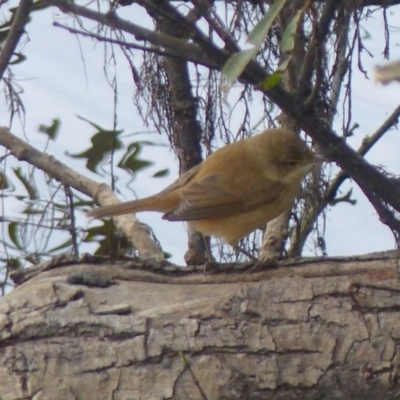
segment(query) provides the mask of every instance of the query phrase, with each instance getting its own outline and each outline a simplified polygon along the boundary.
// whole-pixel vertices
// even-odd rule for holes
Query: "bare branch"
[[[383,136],[386,133],[394,126],[398,123],[400,115],[400,104],[391,114],[376,132],[371,135],[364,138],[360,147],[358,151],[360,155],[365,155]]]
[[[302,250],[309,235],[311,233],[318,218],[325,209],[329,201],[326,196],[326,191],[330,189],[325,189],[325,193],[321,193],[321,179],[323,166],[321,165],[317,170],[313,170],[311,177],[307,182],[312,186],[311,190],[307,190],[299,220],[296,224],[296,228],[291,235],[290,246],[288,251],[289,257],[297,257],[301,255]],[[334,73],[332,80],[330,92],[330,101],[329,124],[332,124],[334,115],[339,100],[340,92],[349,62],[346,55],[347,48],[348,32],[350,21],[350,13],[348,12],[343,15],[341,22],[336,22],[337,27],[336,54],[336,58],[333,69]]]
[[[186,40],[177,38],[147,29],[118,17],[115,13],[111,12],[105,14],[76,4],[65,0],[48,0],[49,3],[57,7],[62,11],[72,13],[100,23],[113,28],[118,29],[131,34],[139,41],[147,41],[155,45],[166,49],[177,57],[181,58],[190,59],[191,61],[199,63],[210,68],[218,68],[216,60],[209,58],[199,46],[190,43]]]
[[[370,136],[365,138],[357,152],[364,157],[377,141],[382,138],[384,134],[397,124],[400,117],[400,104],[391,114],[385,121],[377,130],[377,131]],[[342,183],[350,177],[346,172],[342,171],[336,177],[331,183],[327,191],[326,198],[328,203],[334,199],[337,191]]]
[[[104,36],[97,34],[89,32],[84,31],[61,24],[57,22],[53,22],[53,26],[61,28],[66,30],[73,34],[75,34],[91,38],[96,40],[100,42],[104,42],[117,45],[126,48],[130,48],[146,52],[150,52],[158,55],[172,57],[195,62],[196,60],[186,56],[185,57],[177,55],[176,52],[160,50],[160,49],[153,47],[149,47],[136,44],[116,39],[108,38]]]
[[[370,192],[366,194],[366,195],[369,200],[374,207],[377,212],[379,216],[380,221],[389,227],[394,235],[396,239],[397,244],[399,244],[400,232],[400,220],[396,218],[395,214],[378,196]]]
[[[304,223],[301,227],[295,242],[293,242],[289,251],[290,256],[299,256],[302,248],[308,235],[311,233],[313,225],[317,218],[323,211],[327,205],[335,199],[337,192],[342,184],[349,178],[349,174],[342,170],[331,182],[325,193],[324,197],[320,199],[318,204],[313,208],[308,208]],[[400,104],[391,114],[376,132],[370,136],[365,138],[357,152],[364,157],[367,153],[379,139],[395,125],[397,124],[400,116]],[[370,198],[367,196],[376,208],[382,222],[388,221],[388,225],[392,228],[400,228],[400,226],[395,218],[393,213],[379,201],[375,196]]]
[[[207,53],[209,57],[213,56],[219,56],[219,50],[211,39],[201,31],[191,19],[178,12],[169,2],[161,2],[157,0],[137,0],[138,3],[145,7],[149,14],[158,19],[162,18],[166,21],[168,21],[176,26],[175,27],[185,33],[185,36],[192,39],[201,49]]]
[[[28,20],[29,13],[32,5],[33,0],[21,0],[16,12],[8,35],[1,49],[0,58],[0,80],[3,76],[5,71],[8,66],[12,56],[20,39],[24,32],[24,28]]]
[[[71,222],[70,223],[68,229],[70,233],[71,237],[73,253],[77,259],[79,256],[79,249],[77,236],[76,231],[76,225],[75,210],[73,198],[73,194],[71,189],[69,186],[65,185],[64,187],[66,195],[66,201],[69,209]]]
[[[191,0],[202,12],[202,14],[207,22],[210,26],[220,37],[222,39],[229,50],[234,51],[239,51],[239,47],[235,39],[229,32],[226,28],[216,12],[213,11],[212,7],[206,4],[206,0]]]
[[[335,10],[339,1],[337,0],[328,0],[325,4],[319,22],[313,32],[308,49],[301,68],[299,82],[299,87],[303,90],[305,89],[311,80],[312,74],[315,68],[314,60],[316,56],[316,52],[318,51],[318,47],[322,47],[322,45],[325,41],[328,34],[330,25],[333,19]]]
[[[344,16],[342,22],[337,29],[338,29],[337,36],[336,53],[336,57],[334,70],[334,74],[331,86],[330,103],[332,110],[336,109],[339,101],[340,93],[342,85],[345,75],[348,70],[348,65],[349,61],[346,56],[348,36],[349,29],[350,23],[350,14],[348,11]],[[333,120],[334,112],[331,112],[331,121]]]
[[[21,161],[26,161],[30,164],[44,171],[50,176],[67,185],[81,192],[94,199],[98,204],[103,205],[119,203],[118,199],[108,186],[104,184],[100,184],[76,172],[60,162],[53,157],[39,151],[10,133],[7,127],[0,127],[0,144],[9,150],[15,157]],[[131,214],[115,218],[120,229],[132,242],[139,252],[142,258],[147,259],[152,259],[163,260],[164,256],[158,245],[153,240],[144,225]]]

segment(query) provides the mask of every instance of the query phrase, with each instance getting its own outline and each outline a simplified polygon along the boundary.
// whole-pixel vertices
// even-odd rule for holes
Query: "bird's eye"
[[[293,167],[297,165],[299,163],[296,161],[288,161],[287,160],[286,165]]]

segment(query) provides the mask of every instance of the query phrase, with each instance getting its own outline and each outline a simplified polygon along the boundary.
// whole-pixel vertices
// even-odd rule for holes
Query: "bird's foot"
[[[275,268],[278,264],[278,258],[274,257],[270,257],[272,258],[263,259],[259,260],[259,259],[256,260],[253,265],[248,268],[245,272],[245,274],[265,271],[271,268]]]

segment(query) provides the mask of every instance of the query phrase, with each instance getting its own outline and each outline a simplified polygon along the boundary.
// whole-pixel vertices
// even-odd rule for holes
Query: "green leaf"
[[[92,126],[99,131],[103,131],[104,129],[99,125],[83,117],[78,115],[77,117],[83,121],[87,122],[88,123]]]
[[[13,171],[20,181],[24,186],[31,200],[37,200],[39,197],[36,188],[31,182],[30,178],[26,177],[19,166],[18,168],[13,168]]]
[[[11,257],[9,258],[8,258],[6,263],[6,267],[8,271],[16,271],[21,270],[23,269],[23,265],[20,259],[16,257]]]
[[[40,124],[38,130],[39,132],[44,133],[48,135],[50,139],[54,141],[58,135],[60,129],[61,123],[60,119],[56,118],[52,120],[52,124],[50,125]]]
[[[261,20],[257,24],[250,33],[248,37],[248,42],[253,44],[258,50],[261,46],[265,39],[273,23],[280,11],[283,7],[286,1],[287,0],[276,0],[269,8],[267,12]]]
[[[26,60],[28,58],[25,55],[19,52],[13,54],[13,58],[12,61],[10,61],[9,65],[16,65]]]
[[[128,172],[134,174],[143,169],[153,165],[152,161],[143,160],[138,158],[142,148],[141,142],[134,142],[129,145],[127,150],[118,164],[119,167],[122,168]]]
[[[170,172],[171,171],[167,168],[156,172],[157,173],[153,174],[153,177],[160,178],[158,177],[163,177],[167,176]]]
[[[235,54],[227,61],[222,70],[222,77],[223,81],[221,85],[221,91],[228,92],[233,83],[243,71],[250,61],[254,58],[257,53],[257,49],[254,47],[250,49],[243,50]]]
[[[9,19],[2,24],[0,26],[0,43],[4,41],[8,35],[9,31],[9,29],[3,29],[6,28],[10,28],[14,20],[16,12],[19,9],[16,7],[12,7],[7,10],[11,15]],[[31,13],[36,11],[40,11],[45,9],[51,7],[51,5],[43,1],[40,1],[40,0],[33,3],[30,10]],[[27,21],[28,23],[32,20],[29,16]],[[3,5],[7,2],[3,2],[1,4]]]
[[[287,68],[292,58],[292,53],[291,53],[287,55],[282,57],[282,60],[277,69],[277,72],[284,72]]]
[[[123,235],[119,235],[115,225],[111,219],[102,220],[102,224],[91,228],[86,231],[86,235],[82,241],[86,243],[90,243],[95,242],[99,244],[99,246],[95,252],[95,255],[102,255],[116,259],[129,253],[133,250],[131,242]]]
[[[53,253],[58,252],[58,251],[67,249],[71,247],[72,242],[71,238],[68,238],[67,240],[59,245],[48,250],[47,253]]]
[[[260,85],[263,90],[267,90],[272,88],[279,84],[281,80],[282,76],[282,73],[280,72],[274,72],[274,73],[266,78]]]
[[[86,230],[86,234],[82,240],[82,242],[87,243],[91,243],[100,241],[98,240],[99,236],[103,236],[107,235],[110,231],[111,225],[111,220],[100,220],[102,224],[99,226],[95,226],[90,228]]]
[[[0,190],[3,191],[12,187],[9,182],[5,174],[1,171],[0,172]],[[1,197],[3,194],[4,193],[1,193]]]
[[[31,8],[31,12],[34,11],[39,11],[44,10],[50,7],[51,7],[51,5],[45,1],[37,0],[39,1],[34,2]]]
[[[280,43],[281,57],[281,62],[278,67],[277,71],[282,71],[282,72],[286,70],[290,61],[292,57],[295,43],[295,37],[300,19],[304,11],[302,8],[301,10],[297,11],[295,15],[287,26],[285,30]]]
[[[43,210],[41,209],[36,209],[32,208],[32,205],[29,205],[20,213],[30,215],[36,215],[43,214]],[[21,198],[20,200],[22,200]]]
[[[122,142],[117,138],[124,130],[108,130],[82,117],[78,117],[87,122],[97,130],[91,139],[92,145],[89,149],[83,152],[76,154],[67,153],[70,157],[87,159],[86,165],[89,170],[93,172],[98,173],[97,169],[102,162],[104,160],[109,156],[111,152],[122,148]]]
[[[287,53],[288,52],[292,52],[294,48],[295,41],[295,37],[300,19],[303,13],[303,10],[298,10],[295,15],[287,26],[285,30],[281,40],[280,45],[281,52]]]
[[[251,48],[243,50],[231,56],[222,69],[222,76],[221,91],[228,92],[233,83],[243,71],[251,60],[254,58],[260,49],[273,23],[286,1],[287,0],[276,0],[265,15],[257,24],[249,35],[247,41],[253,45]]]
[[[7,30],[0,30],[0,43],[4,42],[8,36],[10,29],[5,29]]]
[[[85,200],[81,199],[73,193],[74,194],[73,198],[73,202],[74,208],[91,207],[95,206],[93,200]],[[67,208],[66,204],[61,202],[60,203],[56,202],[52,202],[53,207],[59,210],[64,212]]]
[[[8,225],[8,234],[10,238],[13,243],[18,249],[22,249],[22,246],[19,240],[19,234],[18,223],[14,222],[10,222]]]

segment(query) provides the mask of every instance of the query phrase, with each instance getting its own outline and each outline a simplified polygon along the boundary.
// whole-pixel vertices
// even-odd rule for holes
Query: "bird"
[[[104,206],[93,209],[86,214],[90,217],[99,218],[148,211],[162,212],[164,221],[189,221],[194,229],[206,236],[214,236],[235,247],[240,239],[258,228],[264,227],[270,221],[291,208],[299,190],[302,179],[319,159],[319,154],[314,152],[292,131],[282,128],[265,129],[262,133],[228,144],[212,153],[202,162],[181,175],[177,180],[160,192],[151,196],[118,204]]]

